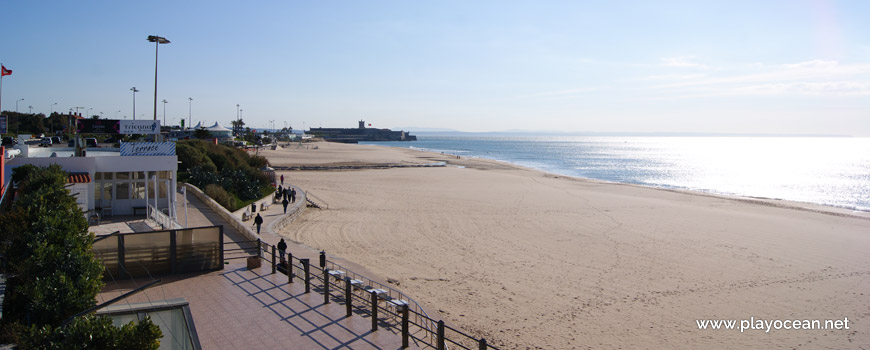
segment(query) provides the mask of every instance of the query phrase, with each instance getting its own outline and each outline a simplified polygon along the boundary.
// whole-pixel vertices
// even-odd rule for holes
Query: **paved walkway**
[[[287,276],[279,273],[271,275],[271,265],[263,260],[263,267],[252,270],[246,268],[244,259],[230,259],[222,270],[209,273],[159,277],[163,282],[126,299],[120,303],[135,303],[184,297],[188,301],[203,348],[208,349],[400,349],[401,337],[396,327],[386,327],[397,322],[379,316],[381,326],[378,331],[372,332],[370,315],[357,309],[352,317],[345,317],[345,305],[341,298],[333,299],[332,303],[323,305],[323,297],[313,285],[319,285],[312,277],[312,293],[304,294],[304,283],[297,279],[293,284],[287,284]],[[188,227],[224,225],[225,242],[239,242],[248,240],[195,196],[188,194],[187,223]],[[280,238],[272,229],[272,225],[283,215],[283,207],[278,203],[262,213],[264,224],[259,237],[268,244],[276,244]],[[99,303],[148,282],[142,279],[110,282],[98,297]],[[288,249],[296,256],[310,259],[316,263],[318,251],[288,241]],[[185,225],[184,202],[179,195],[177,212],[180,224]],[[412,340],[411,348],[425,347]]]

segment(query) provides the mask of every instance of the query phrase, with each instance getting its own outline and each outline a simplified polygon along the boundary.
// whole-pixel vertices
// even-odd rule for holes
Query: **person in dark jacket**
[[[263,219],[259,212],[255,218],[254,223],[256,226],[257,230],[257,234],[261,233],[260,232],[261,226],[263,222]]]
[[[295,203],[296,197],[296,193],[295,188],[291,188],[290,191],[290,199],[291,203]]]
[[[285,255],[287,247],[287,245],[283,238],[281,238],[281,239],[277,245],[277,249],[279,250],[280,256],[280,260],[282,263],[285,262]]]
[[[287,209],[289,202],[286,198],[282,201],[282,202],[284,210],[284,214],[286,214]]]

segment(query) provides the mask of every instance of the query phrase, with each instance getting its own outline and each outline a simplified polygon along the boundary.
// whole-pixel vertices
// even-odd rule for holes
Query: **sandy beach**
[[[554,175],[488,160],[463,158],[404,149],[319,142],[300,148],[295,146],[260,152],[275,166],[321,165],[326,166],[448,163],[443,167],[281,172],[287,180],[327,202],[329,210],[310,210],[281,232],[288,238],[364,266],[384,278],[398,280],[398,287],[449,323],[504,349],[667,348],[870,348],[870,220],[865,213],[776,201],[761,201],[609,183]],[[698,319],[742,320],[848,320],[849,329],[699,330]]]

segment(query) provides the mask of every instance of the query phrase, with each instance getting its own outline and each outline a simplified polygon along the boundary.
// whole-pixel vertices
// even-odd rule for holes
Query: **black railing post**
[[[305,258],[306,259],[300,259],[301,262],[303,266],[304,272],[305,278],[304,276],[305,288],[305,294],[310,293],[310,276],[309,259]]]
[[[258,257],[262,258],[263,257],[262,254],[261,240],[259,237],[257,240],[257,245]]]
[[[404,304],[402,308],[402,318],[401,322],[402,322],[401,326],[402,334],[402,348],[408,348],[409,344],[409,304]]]
[[[323,269],[324,291],[324,304],[329,304],[329,287],[330,283],[329,278],[329,271],[328,267]]]
[[[377,321],[378,307],[377,303],[378,301],[378,296],[376,291],[372,290],[370,291],[371,295],[371,303],[372,307],[371,312],[372,326],[372,331],[377,331],[378,329],[378,319]]]
[[[293,283],[293,274],[292,265],[293,267],[292,260],[293,258],[291,253],[288,251],[287,267],[288,283]]]
[[[276,249],[274,245],[272,245],[271,248],[271,260],[272,274],[275,274],[276,272]]]
[[[177,232],[176,230],[169,230],[170,240],[170,273],[175,274],[176,272],[177,250],[177,244],[176,240]]]
[[[437,324],[437,328],[436,349],[439,350],[445,350],[445,336],[444,338],[445,330],[445,326],[443,320],[439,320]]]
[[[326,260],[325,251],[321,251],[319,255],[319,263],[321,268],[325,268],[326,266]]]
[[[479,342],[479,350],[487,350],[487,343],[485,338],[481,338]]]
[[[124,235],[119,234],[117,237],[118,241],[118,255],[119,275],[122,277],[129,277],[126,269],[125,256],[125,248]]]
[[[345,284],[345,295],[346,313],[346,317],[351,317],[352,315],[352,291],[351,289],[352,287],[350,283],[350,277],[345,276],[344,280]]]

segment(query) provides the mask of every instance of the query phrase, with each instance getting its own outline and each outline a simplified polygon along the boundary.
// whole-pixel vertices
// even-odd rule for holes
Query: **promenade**
[[[279,273],[273,274],[267,260],[260,268],[248,270],[243,259],[228,259],[223,270],[207,273],[156,277],[163,282],[118,303],[136,303],[184,297],[189,303],[202,348],[210,349],[400,349],[401,341],[399,331],[382,320],[379,330],[372,332],[370,314],[356,310],[352,317],[345,317],[345,305],[339,300],[323,305],[323,296],[315,286],[311,293],[305,294],[304,283],[287,284],[287,276]],[[224,225],[225,243],[248,241],[245,236],[195,196],[188,193],[187,217],[185,218],[184,202],[179,194],[178,209],[179,222],[190,227]],[[277,244],[280,238],[273,230],[273,224],[284,215],[282,206],[278,203],[261,212],[264,222],[259,237],[268,244]],[[98,303],[149,282],[143,279],[135,280],[111,281],[98,296]],[[288,249],[296,256],[317,261],[317,251],[288,241]],[[239,245],[227,244],[224,249],[233,249]],[[410,348],[418,348],[412,341]],[[305,205],[297,200],[297,205]],[[164,338],[164,342],[173,340]]]

